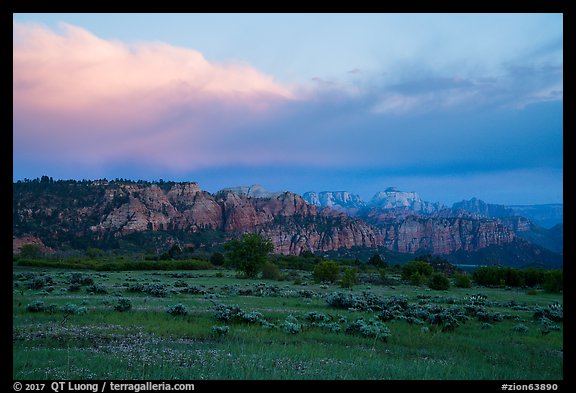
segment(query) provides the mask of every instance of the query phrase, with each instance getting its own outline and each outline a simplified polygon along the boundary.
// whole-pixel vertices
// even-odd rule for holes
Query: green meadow
[[[285,281],[239,278],[233,270],[155,271],[99,271],[21,266],[15,264],[13,270],[13,379],[116,379],[267,380],[271,379],[438,380],[502,379],[511,380],[561,380],[563,376],[563,353],[562,294],[523,288],[451,287],[447,290],[432,290],[424,286],[360,284],[346,290],[335,284],[315,284],[310,272],[298,271],[299,280]]]

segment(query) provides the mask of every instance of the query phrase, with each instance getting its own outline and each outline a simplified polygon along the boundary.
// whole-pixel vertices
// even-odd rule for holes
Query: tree
[[[93,259],[101,257],[105,254],[104,253],[102,249],[92,247],[88,247],[86,250],[86,254],[88,257]]]
[[[563,288],[563,270],[551,270],[546,272],[544,282],[542,286],[546,292],[560,292]]]
[[[470,288],[472,284],[470,279],[467,275],[461,274],[457,274],[455,275],[454,276],[454,285],[459,288]]]
[[[219,252],[214,252],[210,258],[210,262],[215,266],[220,266],[224,265],[225,261],[225,258],[223,254]]]
[[[426,281],[426,277],[418,272],[417,271],[415,272],[409,276],[408,280],[411,285],[420,286]]]
[[[369,259],[368,264],[378,267],[386,268],[389,265],[377,254],[375,254]]]
[[[344,272],[344,276],[340,282],[340,286],[343,288],[352,288],[358,281],[356,273],[356,269],[351,267],[347,267]]]
[[[231,240],[224,245],[231,265],[241,272],[247,277],[253,278],[257,276],[262,267],[267,260],[267,256],[274,248],[272,241],[257,234],[253,233],[248,233],[243,235],[240,239]]]
[[[430,277],[428,282],[428,286],[432,289],[437,290],[446,290],[450,287],[450,283],[448,279],[444,274],[439,272],[434,272]]]
[[[433,271],[433,269],[428,263],[419,261],[412,261],[414,262],[409,262],[405,264],[402,268],[402,279],[406,280],[410,280],[410,277],[417,273],[422,276],[427,277],[431,275]]]
[[[41,255],[41,251],[38,245],[34,244],[27,244],[20,247],[20,255],[25,258],[36,258],[40,256]]]
[[[323,261],[315,266],[313,273],[314,280],[318,283],[326,281],[329,282],[334,282],[338,280],[340,271],[340,267],[336,262],[332,261]]]

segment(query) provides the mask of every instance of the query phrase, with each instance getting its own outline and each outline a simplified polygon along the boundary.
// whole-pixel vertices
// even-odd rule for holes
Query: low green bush
[[[117,300],[117,304],[114,306],[114,310],[120,312],[124,312],[128,311],[132,308],[132,304],[129,298],[121,298]]]
[[[377,319],[371,318],[366,321],[362,317],[349,324],[346,328],[346,333],[353,335],[360,335],[364,337],[374,337],[374,338],[382,341],[387,342],[388,338],[390,335],[390,331],[387,326]]]
[[[167,313],[173,316],[182,316],[187,315],[188,312],[185,306],[181,304],[178,304],[171,306],[167,309]]]

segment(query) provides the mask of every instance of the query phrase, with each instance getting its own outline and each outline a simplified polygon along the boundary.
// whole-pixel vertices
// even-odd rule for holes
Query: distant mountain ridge
[[[559,224],[563,224],[563,204],[540,204],[536,205],[512,205],[506,206],[516,212],[516,214],[530,219],[537,224],[545,228],[549,229]]]
[[[352,194],[346,191],[325,191],[320,193],[312,192],[307,192],[302,195],[305,201],[310,204],[319,207],[329,207],[339,211],[343,211],[350,215],[354,216],[358,210],[366,206],[366,204],[359,195]]]
[[[386,209],[407,209],[418,213],[429,214],[439,211],[443,206],[439,203],[434,203],[423,201],[421,197],[415,192],[410,192],[400,191],[394,187],[388,187],[385,191],[377,192],[372,198],[370,202],[370,206]]]
[[[188,234],[209,231],[221,234],[225,240],[246,232],[257,232],[272,239],[276,253],[297,255],[304,251],[323,252],[356,248],[376,249],[382,248],[401,253],[430,253],[448,255],[457,252],[471,253],[492,246],[501,246],[515,242],[516,234],[511,228],[498,219],[455,213],[444,208],[435,213],[429,213],[431,204],[424,203],[416,194],[389,189],[375,199],[385,207],[364,206],[358,196],[345,192],[326,192],[308,196],[320,204],[330,204],[355,209],[357,214],[353,216],[332,207],[318,206],[291,192],[269,192],[258,186],[225,188],[213,194],[202,190],[196,182],[164,182],[158,183],[119,181],[105,181],[85,182],[65,181],[55,182],[15,182],[13,189],[13,239],[15,243],[26,237],[55,250],[80,244],[84,247],[94,244],[105,247],[138,233],[165,233],[175,241]],[[529,263],[549,263],[535,257]]]
[[[249,197],[260,198],[273,198],[283,193],[281,192],[270,192],[266,190],[259,184],[256,184],[251,186],[241,186],[225,188],[217,192],[216,194],[230,192],[235,194]]]
[[[562,212],[562,204],[534,205],[514,205],[508,206],[488,203],[476,198],[455,203],[449,208],[441,204],[425,201],[415,192],[401,191],[394,187],[388,187],[383,191],[377,192],[367,204],[358,196],[345,191],[332,192],[324,191],[319,193],[313,192],[307,192],[303,196],[306,201],[320,207],[326,207],[345,212],[350,215],[363,218],[367,222],[378,226],[383,225],[392,220],[405,219],[412,215],[421,217],[478,219],[489,218],[496,219],[516,233],[519,237],[558,253],[563,254]],[[540,222],[554,223],[553,228],[540,226]]]

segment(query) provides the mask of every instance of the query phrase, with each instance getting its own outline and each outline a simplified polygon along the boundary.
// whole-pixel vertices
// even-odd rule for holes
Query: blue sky
[[[376,192],[391,186],[420,193],[424,199],[448,204],[475,196],[492,203],[523,204],[563,202],[563,22],[560,14],[126,14],[14,14],[14,180],[46,174],[58,178],[102,178],[164,179],[199,181],[202,188],[214,192],[223,187],[259,183],[268,189],[297,191],[350,190],[368,199]]]

